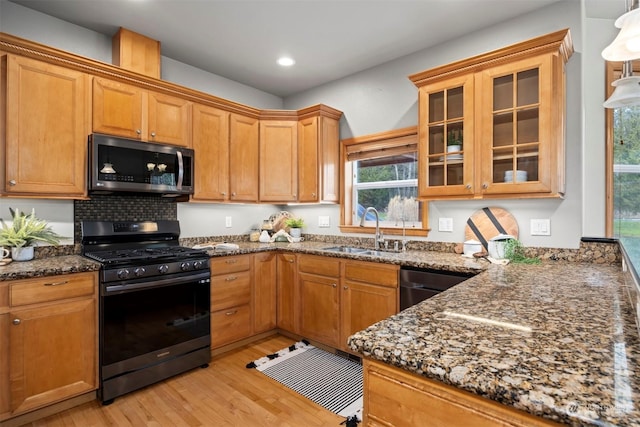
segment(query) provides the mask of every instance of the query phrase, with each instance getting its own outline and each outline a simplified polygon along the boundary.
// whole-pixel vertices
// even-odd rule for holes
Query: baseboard
[[[39,409],[5,420],[0,423],[3,427],[18,427],[61,412],[74,407],[93,401],[97,400],[96,391],[91,391],[93,392],[86,393],[43,408]]]

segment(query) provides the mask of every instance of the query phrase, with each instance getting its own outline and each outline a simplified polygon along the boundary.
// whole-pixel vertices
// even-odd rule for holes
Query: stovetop
[[[134,248],[113,250],[95,251],[85,252],[84,255],[101,263],[106,266],[112,266],[147,263],[153,263],[161,261],[179,261],[194,258],[198,258],[207,257],[207,253],[203,250],[180,246],[167,246],[163,247],[158,247]]]

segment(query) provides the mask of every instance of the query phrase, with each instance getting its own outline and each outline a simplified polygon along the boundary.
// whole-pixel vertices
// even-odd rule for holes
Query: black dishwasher
[[[454,272],[424,269],[408,267],[402,267],[400,270],[400,310],[403,310],[450,288],[475,275],[471,273]]]

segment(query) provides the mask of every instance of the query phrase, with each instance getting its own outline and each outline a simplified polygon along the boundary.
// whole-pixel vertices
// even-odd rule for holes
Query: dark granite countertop
[[[355,334],[349,340],[350,347],[360,354],[456,387],[545,418],[572,425],[640,425],[640,375],[640,341],[624,278],[619,265],[548,261],[540,265],[492,265],[483,260],[468,259],[449,252],[411,250],[405,253],[385,253],[378,256],[327,252],[325,248],[336,245],[327,242],[267,243],[234,242],[240,246],[234,251],[207,250],[212,257],[280,250],[461,272],[474,272],[479,274],[449,290]],[[99,270],[99,264],[78,255],[66,255],[25,262],[16,262],[0,267],[0,281],[86,271]]]

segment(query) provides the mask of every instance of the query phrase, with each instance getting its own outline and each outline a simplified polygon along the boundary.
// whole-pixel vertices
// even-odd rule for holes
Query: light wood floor
[[[111,405],[103,406],[96,401],[88,403],[26,425],[34,427],[46,427],[135,426],[204,426],[208,427],[227,426],[310,426],[339,426],[344,418],[336,415],[253,369],[248,369],[244,366],[251,361],[291,345],[294,341],[283,336],[275,335],[250,345],[216,357],[207,369],[197,369],[115,399]]]

